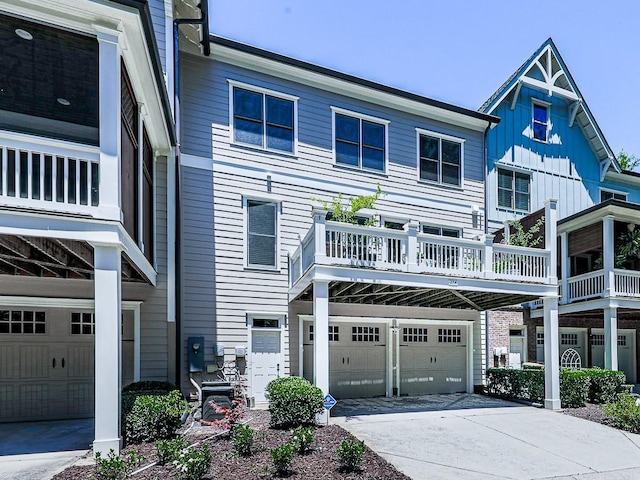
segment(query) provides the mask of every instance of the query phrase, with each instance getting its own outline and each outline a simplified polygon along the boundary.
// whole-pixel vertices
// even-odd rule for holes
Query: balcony
[[[15,207],[70,214],[97,216],[100,203],[100,179],[99,148],[90,146],[26,135],[0,131],[0,207]]]
[[[550,268],[554,252],[548,249],[520,247],[493,243],[494,235],[485,235],[482,241],[419,233],[419,222],[408,222],[402,230],[342,223],[326,220],[325,211],[316,209],[312,226],[300,240],[299,244],[289,257],[290,299],[309,299],[312,281],[330,281],[330,298],[335,301],[367,301],[399,305],[444,306],[452,308],[473,308],[480,310],[513,304],[555,294],[556,282]]]

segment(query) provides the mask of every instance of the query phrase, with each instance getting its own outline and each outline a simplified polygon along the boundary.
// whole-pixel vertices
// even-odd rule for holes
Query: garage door
[[[618,330],[617,348],[618,354],[618,362],[619,370],[624,372],[626,376],[626,383],[636,383],[635,364],[635,330]],[[605,342],[604,329],[591,329],[591,357],[592,365],[604,368],[604,344]]]
[[[418,324],[402,324],[399,331],[400,339],[399,357],[400,379],[400,395],[466,392],[467,388],[467,328],[463,326],[431,325]]]
[[[386,324],[370,323],[347,323],[329,322],[329,345],[330,393],[337,399],[352,398],[363,398],[381,396],[386,395],[387,328]],[[304,377],[313,382],[313,326],[311,322],[304,322]]]

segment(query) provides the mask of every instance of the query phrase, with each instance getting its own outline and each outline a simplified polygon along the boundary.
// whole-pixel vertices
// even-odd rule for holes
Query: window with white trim
[[[427,328],[413,327],[404,327],[402,334],[403,338],[403,342],[410,343],[423,343],[428,341],[428,332]]]
[[[456,238],[462,238],[462,233],[460,229],[443,227],[428,225],[422,225],[422,233],[442,236]]]
[[[382,120],[378,121],[366,116],[360,116],[348,113],[338,109],[332,109],[334,126],[334,147],[336,164],[366,170],[382,172],[386,171],[387,143],[387,127],[388,123]]]
[[[540,103],[534,102],[533,105],[533,138],[540,141],[544,142],[548,142],[549,118],[549,107]]]
[[[0,334],[4,333],[9,334],[46,334],[46,319],[45,312],[41,311],[0,310]]]
[[[380,342],[379,327],[364,326],[352,326],[352,342]]]
[[[256,200],[252,199],[245,199],[246,219],[246,267],[274,269],[278,267],[277,249],[278,241],[278,215],[279,205],[277,202]]]
[[[614,191],[605,189],[600,189],[600,202],[603,202],[612,199],[624,201],[627,201],[628,197],[628,193]]]
[[[530,212],[530,174],[507,169],[497,168],[498,182],[498,207],[519,211]]]
[[[438,343],[461,343],[462,336],[461,335],[461,329],[453,328],[454,329],[448,328],[438,328]]]
[[[420,180],[442,184],[456,186],[462,186],[463,154],[463,145],[464,141],[429,133],[424,133],[418,129],[418,167]]]
[[[578,334],[576,333],[561,333],[560,338],[561,336],[560,341],[561,345],[568,345],[577,346],[578,344]]]
[[[296,104],[295,98],[258,88],[254,90],[248,85],[239,86],[230,82],[232,90],[231,101],[231,107],[233,123],[233,142],[253,146],[263,149],[294,153],[296,135],[295,126]]]
[[[605,339],[604,334],[592,334],[591,339],[591,345],[594,346],[604,346],[605,344]]]
[[[329,325],[328,330],[328,340],[331,341],[339,341],[339,326],[337,325]]]
[[[544,346],[544,333],[542,332],[537,332],[536,335],[536,345],[540,346]]]
[[[91,335],[95,334],[95,319],[93,313],[85,313],[73,312],[71,315],[71,335]]]

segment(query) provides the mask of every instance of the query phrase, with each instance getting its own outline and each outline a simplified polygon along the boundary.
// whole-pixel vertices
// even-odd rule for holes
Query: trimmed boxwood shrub
[[[598,368],[591,368],[587,369],[560,369],[560,384],[561,406],[567,408],[583,407],[587,402],[596,403],[604,403],[616,400],[620,386],[624,383],[625,377],[623,372],[603,370]],[[491,368],[487,370],[488,392],[491,395],[522,399],[534,402],[542,402],[544,398],[544,370],[537,367],[522,369]]]
[[[157,381],[153,380],[151,381],[142,381],[134,382],[124,387],[122,390],[123,393],[132,392],[138,392],[159,391],[167,393],[178,389],[173,383],[165,381]]]
[[[267,385],[266,394],[269,404],[269,409],[271,416],[270,423],[272,427],[281,428],[290,428],[299,426],[315,424],[316,416],[322,412],[324,407],[324,399],[321,389],[309,383],[306,379],[299,377],[282,377],[272,381]]]
[[[618,400],[614,402],[606,404],[603,409],[604,415],[612,426],[634,433],[640,433],[640,406],[636,403],[638,398],[627,394],[621,394]]]
[[[181,422],[181,416],[187,403],[183,400],[180,392],[176,390],[171,392],[158,395],[143,395],[136,397],[130,410],[125,416],[124,429],[126,443],[138,443],[170,438],[174,435]]]

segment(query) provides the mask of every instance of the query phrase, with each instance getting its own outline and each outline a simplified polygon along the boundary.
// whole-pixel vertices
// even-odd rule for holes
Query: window
[[[269,268],[277,268],[277,231],[278,203],[268,201],[264,201],[245,199],[247,230],[246,255],[246,263],[248,267]]]
[[[252,326],[255,328],[279,328],[280,324],[279,319],[275,318],[253,318]]]
[[[624,335],[618,335],[617,340],[617,345],[620,346],[627,346],[627,337]]]
[[[361,326],[352,326],[352,342],[379,342],[380,338],[379,331],[379,327]]]
[[[327,328],[329,329],[328,337],[329,341],[339,341],[339,326],[335,325],[331,325]]]
[[[537,332],[536,335],[536,345],[540,346],[544,346],[544,333],[540,332]]]
[[[530,178],[529,174],[510,170],[502,169],[498,168],[498,207],[506,208],[526,212],[530,211]]]
[[[408,343],[413,342],[427,342],[428,340],[427,328],[420,328],[410,327],[408,328],[403,328],[403,341]]]
[[[72,335],[91,335],[95,334],[95,321],[93,313],[71,313],[71,331]]]
[[[594,346],[604,346],[605,344],[604,340],[605,340],[604,334],[593,334],[591,337],[591,345]]]
[[[624,201],[627,201],[628,196],[627,193],[614,191],[610,190],[600,189],[600,201],[603,202],[612,199]]]
[[[510,329],[509,332],[509,336],[512,337],[523,337],[524,335],[524,330],[520,329]]]
[[[461,343],[461,329],[448,329],[438,328],[438,343]]]
[[[419,176],[420,180],[456,186],[462,186],[463,142],[462,140],[418,130],[418,162]]]
[[[45,334],[45,312],[39,311],[18,311],[0,310],[0,334],[4,333],[11,334]]]
[[[561,333],[560,337],[561,343],[561,345],[570,345],[577,346],[578,344],[578,334],[576,333]]]
[[[263,149],[294,153],[295,149],[296,127],[296,105],[297,97],[290,96],[271,91],[229,81],[232,91],[233,141],[237,143],[255,146]]]
[[[314,337],[313,330],[313,324],[309,325],[309,340],[312,341],[313,341]]]
[[[389,122],[332,108],[334,119],[334,138],[335,160],[336,164],[353,167],[365,170],[384,172],[386,167],[387,145],[387,126]]]
[[[549,117],[548,112],[548,107],[539,103],[533,103],[533,136],[535,140],[538,140],[543,142],[547,142],[548,138]]]
[[[422,225],[422,232],[426,234],[436,235],[455,238],[461,238],[461,229],[434,226],[426,225]]]

